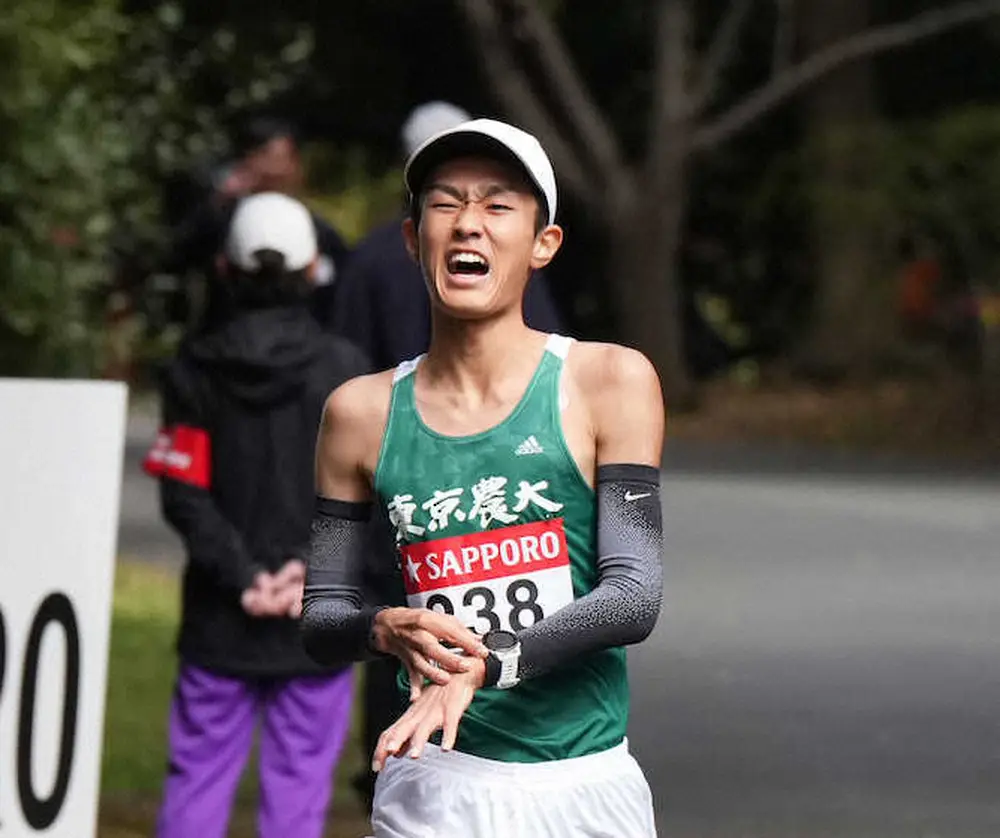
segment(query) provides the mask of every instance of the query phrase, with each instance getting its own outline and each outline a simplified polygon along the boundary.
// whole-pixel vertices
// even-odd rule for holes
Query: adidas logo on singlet
[[[531,435],[521,443],[515,450],[515,455],[522,456],[540,454],[544,453],[544,449],[537,440],[535,436]]]

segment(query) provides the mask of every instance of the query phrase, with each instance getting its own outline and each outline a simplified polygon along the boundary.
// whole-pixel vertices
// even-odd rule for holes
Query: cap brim
[[[550,213],[544,190],[521,159],[503,142],[488,134],[473,130],[462,129],[449,132],[427,142],[410,160],[404,172],[404,182],[411,196],[417,196],[425,185],[427,179],[437,167],[448,161],[467,156],[481,156],[514,166],[531,186],[541,205],[543,217],[548,218]]]

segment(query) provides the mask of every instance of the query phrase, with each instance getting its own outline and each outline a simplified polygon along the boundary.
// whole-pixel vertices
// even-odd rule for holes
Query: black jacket
[[[367,359],[350,342],[325,334],[304,306],[269,309],[243,314],[189,340],[165,373],[162,390],[164,430],[146,462],[146,470],[160,477],[162,513],[185,541],[188,560],[184,576],[179,652],[184,660],[219,673],[250,676],[291,676],[319,671],[303,650],[295,620],[252,618],[241,609],[240,597],[260,568],[275,572],[291,558],[306,560],[315,495],[314,472],[315,445],[324,402],[331,391],[348,379],[368,371]]]
[[[334,330],[350,340],[363,350],[379,370],[393,367],[426,351],[430,341],[431,313],[429,297],[420,268],[407,252],[401,229],[402,218],[374,229],[354,250],[347,267],[333,287],[332,320]],[[546,332],[562,332],[562,323],[543,272],[536,272],[530,281],[524,296],[524,318],[530,327]]]

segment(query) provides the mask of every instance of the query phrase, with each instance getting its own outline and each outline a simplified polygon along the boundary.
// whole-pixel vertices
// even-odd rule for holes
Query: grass
[[[141,563],[121,562],[117,568],[110,654],[102,774],[102,790],[98,836],[102,838],[147,838],[152,835],[165,771],[167,714],[177,664],[174,643],[178,620],[179,580],[171,570]],[[356,734],[361,727],[355,722],[334,779],[334,796],[326,838],[356,838],[367,834],[367,821],[348,781],[360,768],[363,757]],[[251,759],[238,793],[230,833],[233,838],[250,838],[255,835],[256,763]]]

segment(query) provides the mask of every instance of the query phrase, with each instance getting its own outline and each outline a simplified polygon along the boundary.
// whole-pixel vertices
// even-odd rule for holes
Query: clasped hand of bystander
[[[273,618],[288,617],[296,619],[301,615],[306,566],[300,559],[289,559],[277,573],[271,573],[262,571],[255,574],[252,586],[243,591],[241,597],[241,604],[245,612],[253,617],[264,618]]]

